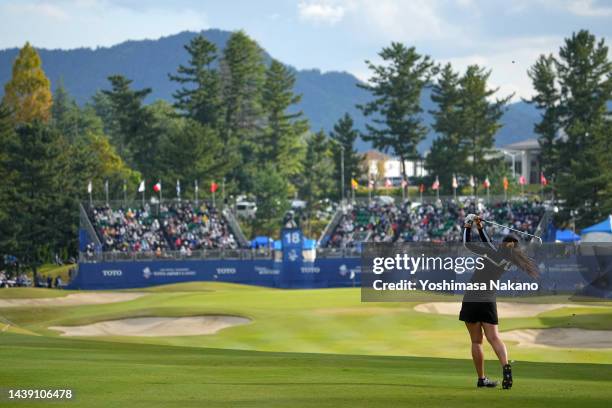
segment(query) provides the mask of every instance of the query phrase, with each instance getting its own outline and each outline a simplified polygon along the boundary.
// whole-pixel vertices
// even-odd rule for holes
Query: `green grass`
[[[67,407],[223,407],[393,407],[402,406],[425,407],[473,407],[476,401],[483,406],[506,407],[604,407],[612,400],[612,366],[581,364],[525,363],[515,364],[515,387],[509,391],[497,389],[475,389],[471,361],[434,358],[358,356],[290,353],[271,353],[149,345],[139,345],[4,334],[0,335],[0,382],[4,388],[72,388],[76,398]],[[41,407],[46,403],[14,403],[20,407]],[[497,367],[491,364],[487,367],[493,377],[497,375]]]
[[[492,406],[559,407],[607,406],[612,399],[612,349],[531,348],[508,344],[518,381],[511,393],[498,390],[475,390],[473,369],[469,356],[470,342],[464,327],[457,317],[420,313],[413,310],[415,303],[361,303],[359,289],[282,290],[207,282],[201,282],[142,289],[146,295],[133,301],[100,305],[0,308],[0,322],[8,320],[14,324],[0,334],[0,387],[72,387],[78,398],[71,406],[225,406],[308,407],[377,406],[454,407],[473,406],[475,400]],[[47,327],[57,325],[77,325],[136,316],[185,316],[207,314],[228,314],[250,317],[253,323],[223,330],[214,335],[202,336],[144,338],[132,337],[63,338]],[[500,329],[563,327],[612,330],[612,306],[586,304],[551,311],[532,318],[502,319]],[[65,294],[59,291],[20,289],[0,293],[15,293],[17,297],[40,297],[44,294]],[[486,345],[489,373],[498,378],[498,369],[491,350]]]
[[[74,292],[69,291],[52,289],[48,289],[44,288],[17,287],[15,288],[0,288],[0,299],[16,299],[39,298],[47,298],[62,297]]]

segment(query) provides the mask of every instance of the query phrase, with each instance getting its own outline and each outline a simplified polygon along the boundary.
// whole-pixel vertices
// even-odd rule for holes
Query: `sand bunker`
[[[536,347],[581,348],[612,348],[612,331],[602,330],[587,330],[575,328],[551,328],[549,329],[535,329],[515,330],[499,333],[503,340],[510,341],[517,341],[519,346]]]
[[[235,316],[196,316],[192,317],[143,317],[99,322],[92,324],[80,326],[53,326],[48,329],[61,331],[63,336],[138,336],[145,337],[205,335],[214,334],[223,329],[230,327],[249,323],[251,319]]]
[[[90,293],[82,293],[70,294],[64,297],[46,298],[18,299],[0,299],[0,308],[34,306],[68,306],[89,305],[121,302],[133,300],[145,295],[145,293],[101,293],[94,292]]]
[[[534,317],[541,313],[565,307],[576,307],[579,305],[559,304],[536,304],[518,303],[498,302],[497,307],[499,317],[504,318]],[[425,303],[415,306],[414,310],[419,312],[449,315],[458,315],[461,308],[461,303],[455,302],[433,302],[429,303]]]

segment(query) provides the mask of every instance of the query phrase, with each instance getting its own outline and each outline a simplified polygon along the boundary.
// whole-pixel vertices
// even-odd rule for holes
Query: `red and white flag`
[[[487,176],[483,183],[483,186],[488,189],[489,187],[490,189],[490,182],[488,176]]]
[[[546,186],[548,183],[548,182],[543,172],[541,172],[540,177],[540,183],[542,186]]]
[[[210,188],[211,193],[215,193],[218,189],[218,184],[216,182],[212,182]]]
[[[455,175],[453,175],[452,182],[452,188],[454,189],[458,188],[458,183],[457,179]]]
[[[385,186],[386,188],[390,188],[392,187],[392,183],[390,179],[388,178],[386,178],[385,181]]]
[[[527,180],[526,180],[525,176],[521,175],[519,178],[519,184],[524,186],[525,185],[527,184]]]
[[[440,185],[439,180],[437,175],[436,178],[436,179],[432,185],[432,189],[434,190],[438,190],[440,187]]]
[[[160,192],[162,190],[162,186],[161,181],[158,181],[153,187],[154,192]]]
[[[406,188],[408,185],[408,181],[406,179],[402,179],[401,183],[401,187],[404,188]]]

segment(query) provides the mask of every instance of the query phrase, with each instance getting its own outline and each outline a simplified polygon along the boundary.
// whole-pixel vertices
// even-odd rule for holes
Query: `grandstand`
[[[405,203],[399,206],[392,204],[385,204],[375,201],[346,206],[340,210],[319,240],[319,247],[324,248],[353,248],[361,242],[452,242],[461,241],[461,227],[464,217],[470,213],[479,213],[486,219],[534,234],[544,215],[546,209],[542,203],[523,201],[503,202],[487,204],[470,199],[457,200],[447,199],[426,203]],[[509,232],[500,228],[491,228],[491,234],[499,237]]]

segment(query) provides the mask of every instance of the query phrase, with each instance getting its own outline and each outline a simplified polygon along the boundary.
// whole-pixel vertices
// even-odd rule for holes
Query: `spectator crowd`
[[[462,240],[462,227],[465,216],[470,213],[480,214],[483,218],[533,234],[544,213],[544,205],[533,202],[507,202],[492,204],[476,203],[472,201],[456,202],[452,200],[439,201],[435,204],[414,204],[406,203],[400,207],[392,203],[373,202],[369,204],[358,204],[349,208],[333,230],[327,243],[327,247],[336,248],[351,248],[362,242],[456,242]],[[499,237],[509,233],[508,229],[488,225],[487,228],[491,236]]]
[[[90,210],[90,218],[102,245],[103,251],[108,252],[134,253],[139,252],[153,252],[159,255],[169,250],[178,251],[187,256],[194,250],[209,249],[224,249],[237,248],[238,245],[222,213],[204,204],[196,206],[189,202],[162,204],[153,208],[147,204],[140,208],[112,208],[108,205],[95,207]],[[91,244],[86,253],[94,252]]]

